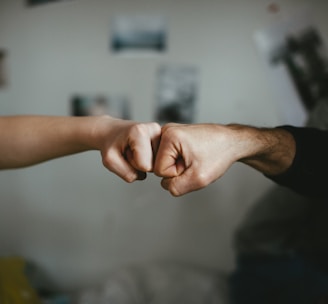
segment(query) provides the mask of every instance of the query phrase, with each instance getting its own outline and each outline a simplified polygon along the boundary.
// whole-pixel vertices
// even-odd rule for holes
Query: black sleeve
[[[324,131],[319,129],[306,127],[281,126],[278,128],[282,128],[291,133],[295,139],[296,145],[296,155],[290,168],[283,174],[275,176],[266,176],[280,185],[285,186],[303,195],[318,198],[328,198],[328,179],[326,175],[328,172],[328,131]]]

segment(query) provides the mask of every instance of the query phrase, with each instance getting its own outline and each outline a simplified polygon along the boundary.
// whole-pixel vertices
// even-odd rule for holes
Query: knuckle
[[[110,148],[106,153],[102,155],[102,162],[105,167],[111,170],[112,166],[112,165],[115,161],[114,157],[112,152],[113,152]]]
[[[156,161],[155,159],[155,163],[153,169],[153,173],[157,176],[161,177],[163,172],[162,171],[161,164],[158,160]]]
[[[155,167],[154,168],[153,172],[156,176],[161,177],[162,177],[161,174],[161,170]]]
[[[168,123],[163,126],[162,127],[162,133],[165,133],[169,131],[170,129],[171,131],[173,126],[172,123]]]
[[[161,131],[161,125],[160,127],[159,123],[155,122],[150,123],[148,124],[150,128],[151,128],[156,131],[159,132]]]
[[[209,179],[206,173],[200,173],[196,176],[195,181],[195,182],[198,188],[200,189],[206,187],[209,183]]]
[[[147,130],[147,128],[145,124],[139,123],[137,124],[133,124],[135,125],[131,126],[130,133],[132,135],[136,135],[140,136],[140,135],[142,136],[148,133]]]
[[[173,183],[171,183],[168,189],[172,196],[177,197],[181,196],[182,194],[177,188],[175,184]]]
[[[112,168],[111,167],[112,161],[111,162],[111,157],[107,155],[102,157],[102,162],[105,168],[106,167],[108,169]]]
[[[171,189],[173,190],[170,190],[171,195],[175,197],[179,197],[183,194],[181,194],[175,190]]]
[[[174,141],[175,140],[181,138],[181,130],[178,129],[180,128],[167,127],[166,129],[162,130],[162,138],[166,138]]]

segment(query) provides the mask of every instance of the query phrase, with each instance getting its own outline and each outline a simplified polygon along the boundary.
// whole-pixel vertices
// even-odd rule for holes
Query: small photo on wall
[[[113,22],[111,25],[111,29],[110,48],[113,53],[120,54],[153,54],[165,52],[167,48],[167,28],[166,19],[161,16],[147,16],[138,15],[134,16],[120,16],[114,17]]]
[[[7,62],[7,53],[5,50],[1,49],[0,50],[0,89],[3,88],[5,88],[8,84],[8,79]]]
[[[157,78],[157,103],[155,117],[156,121],[162,124],[170,122],[183,123],[193,123],[195,119],[195,106],[198,98],[199,80],[199,72],[197,67],[191,66],[177,66],[163,65],[158,69]]]
[[[62,1],[60,2],[67,1],[72,1],[70,0],[26,0],[26,4],[29,6],[32,6],[45,4],[55,2],[57,2]]]
[[[70,104],[70,110],[72,116],[87,116],[106,115],[106,114],[116,118],[127,119],[131,119],[130,103],[127,97],[123,96],[115,96],[93,95],[87,95],[77,94],[71,97]]]

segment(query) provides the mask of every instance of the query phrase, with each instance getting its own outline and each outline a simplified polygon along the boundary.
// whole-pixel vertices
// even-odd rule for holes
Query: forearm
[[[0,118],[0,140],[1,144],[0,155],[0,168],[5,169],[23,167],[60,157],[89,150],[96,149],[96,141],[93,137],[93,131],[97,117],[69,117],[39,116],[14,116],[10,117],[4,117]]]
[[[328,132],[326,131],[315,128],[304,127],[282,126],[281,128],[289,132],[295,140],[296,144],[296,153],[293,162],[285,173],[278,175],[266,175],[271,179],[279,184],[287,187],[301,194],[312,197],[321,198],[328,198],[326,174],[328,170]]]
[[[245,146],[244,156],[238,160],[258,170],[266,175],[270,179],[279,184],[295,191],[302,195],[319,198],[328,198],[327,183],[325,176],[328,169],[328,132],[319,129],[302,127],[284,126],[272,129],[261,129],[235,126],[236,129],[241,128],[239,132],[240,140]]]
[[[128,182],[132,182],[136,180],[145,178],[146,172],[153,171],[153,153],[158,145],[162,128],[156,123],[140,123],[132,121],[119,119],[105,115],[103,116],[69,117],[49,116],[24,116],[0,117],[0,169],[5,169],[25,167],[56,158],[90,150],[96,150],[100,152],[103,165],[109,170]]]
[[[289,168],[293,160],[295,153],[295,143],[291,134],[284,130],[276,129],[263,129],[242,125],[232,124],[228,125],[216,124],[192,124],[188,125],[178,124],[167,124],[162,129],[161,142],[157,153],[155,165],[155,173],[159,176],[163,177],[162,186],[174,196],[179,196],[189,192],[203,188],[223,176],[228,169],[236,162],[242,162],[265,174],[280,174]]]
[[[295,140],[291,134],[285,130],[277,128],[259,128],[240,125],[230,125],[228,126],[235,134],[236,149],[238,150],[237,156],[237,160],[250,166],[266,175],[278,175],[284,173],[291,165],[295,156],[296,150]]]

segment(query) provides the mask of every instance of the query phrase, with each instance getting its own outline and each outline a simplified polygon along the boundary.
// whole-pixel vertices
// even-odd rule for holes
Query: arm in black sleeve
[[[328,131],[325,131],[313,128],[303,127],[281,126],[284,129],[292,134],[296,143],[296,154],[292,164],[288,170],[284,173],[276,176],[266,176],[280,185],[285,186],[303,195],[318,198],[328,198],[328,179],[326,175],[328,172]]]

